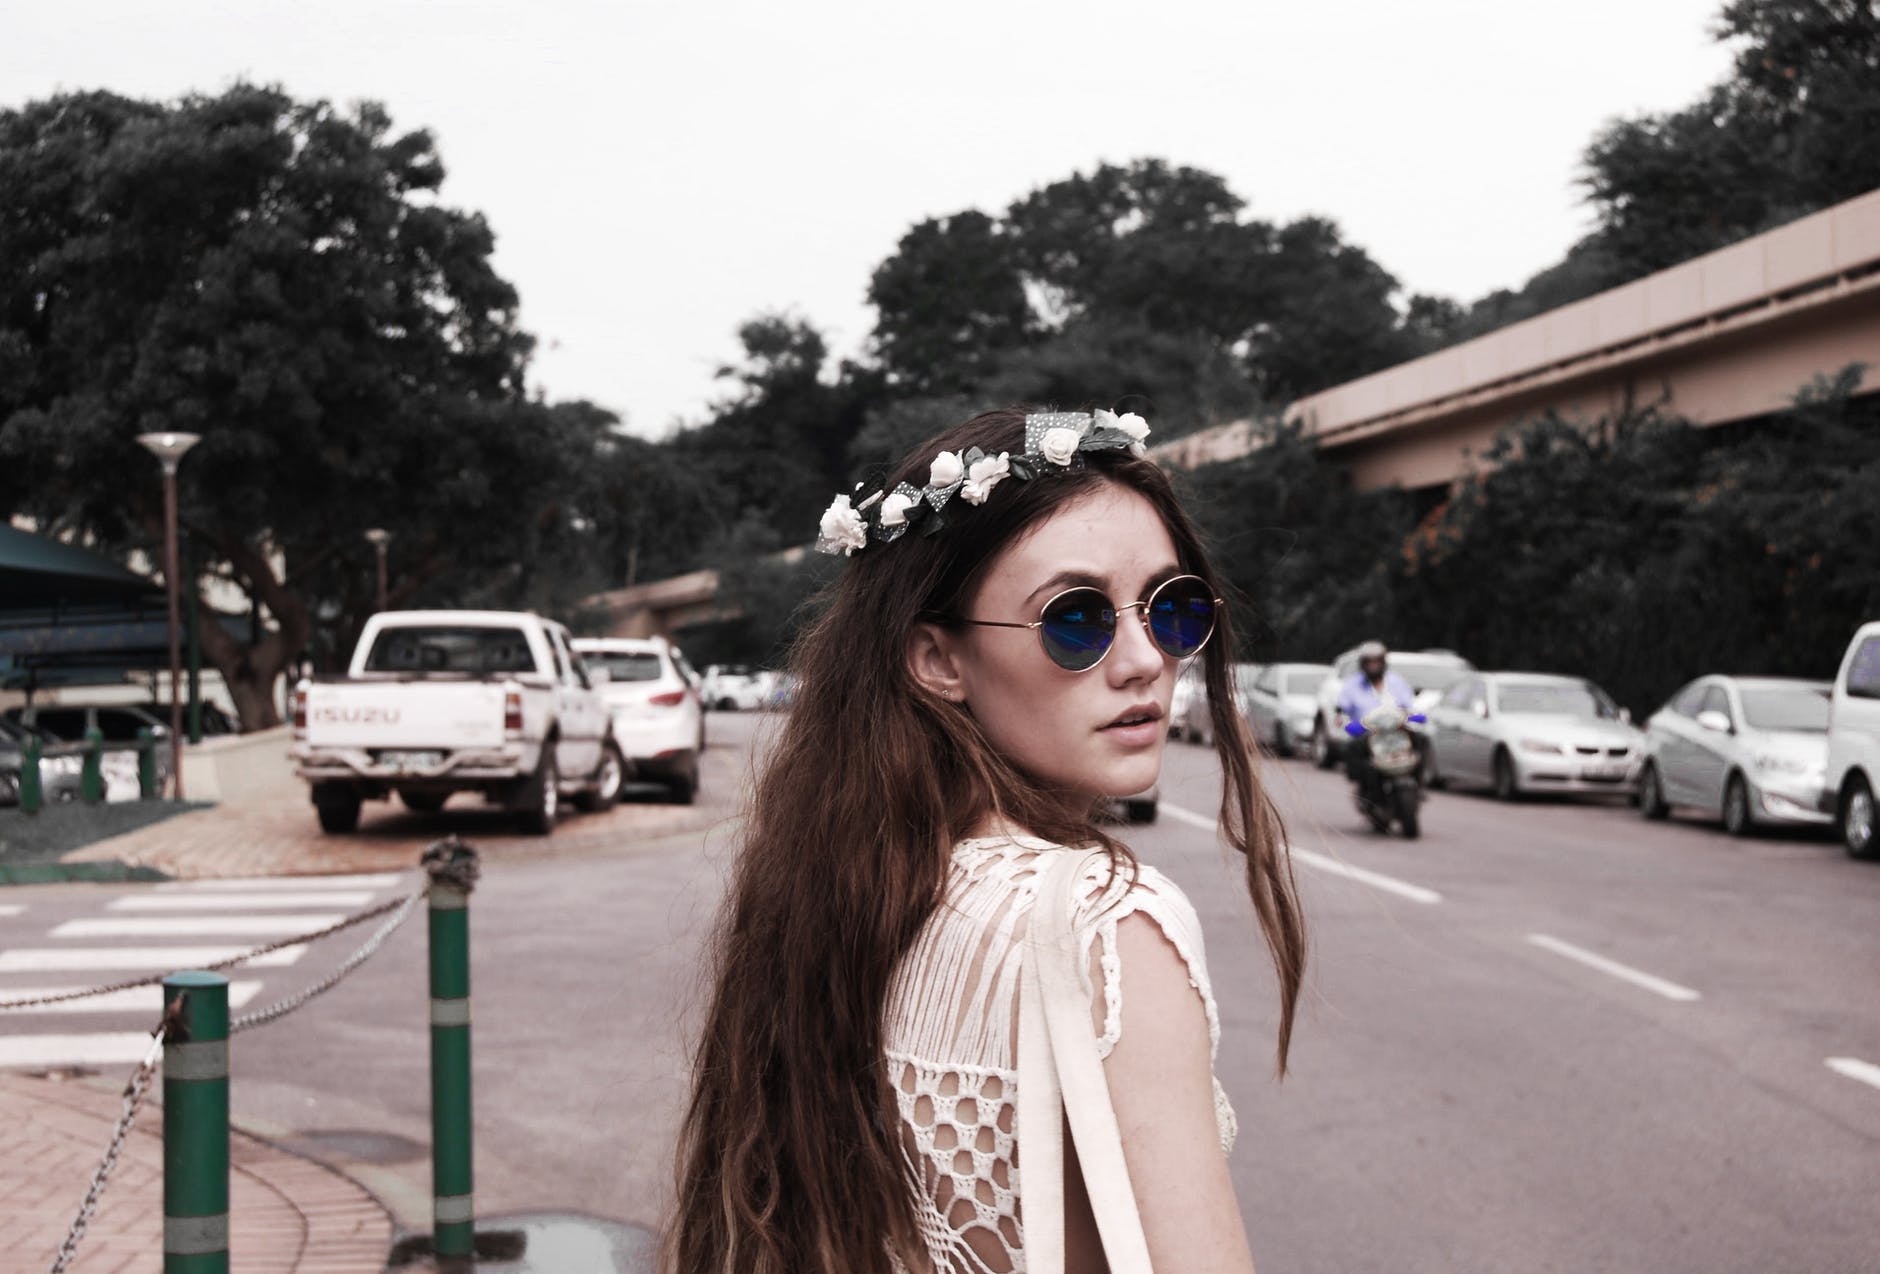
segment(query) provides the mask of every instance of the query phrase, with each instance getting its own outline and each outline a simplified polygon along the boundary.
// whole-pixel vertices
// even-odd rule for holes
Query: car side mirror
[[[1487,719],[1489,715],[1489,711],[1488,706],[1485,701],[1477,701],[1472,704],[1472,711],[1478,718]]]
[[[1628,708],[1621,707],[1618,716],[1621,723],[1628,725],[1633,724],[1633,716]]]
[[[1713,732],[1729,734],[1732,729],[1730,720],[1726,713],[1715,710],[1706,710],[1697,714],[1696,721],[1703,728]]]

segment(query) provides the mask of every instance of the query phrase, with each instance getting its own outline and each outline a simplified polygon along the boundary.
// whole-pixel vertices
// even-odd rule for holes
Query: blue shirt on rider
[[[1406,682],[1395,672],[1386,671],[1381,689],[1373,685],[1364,672],[1360,671],[1351,676],[1341,689],[1336,707],[1349,721],[1362,722],[1366,714],[1388,699],[1408,712],[1414,711],[1414,693]]]

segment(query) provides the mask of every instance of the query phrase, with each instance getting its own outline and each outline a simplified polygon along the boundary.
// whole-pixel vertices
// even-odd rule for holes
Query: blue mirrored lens
[[[1150,631],[1157,645],[1166,653],[1175,658],[1185,658],[1194,654],[1205,644],[1215,623],[1215,607],[1211,593],[1205,583],[1197,578],[1178,578],[1167,583],[1156,592],[1147,608]]]
[[[1102,594],[1094,590],[1078,590],[1053,601],[1043,614],[1040,635],[1048,656],[1062,668],[1081,671],[1094,665],[1108,649],[1115,637],[1116,611]]]

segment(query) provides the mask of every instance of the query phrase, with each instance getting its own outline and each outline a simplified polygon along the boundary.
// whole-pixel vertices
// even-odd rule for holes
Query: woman
[[[1023,1197],[1062,1199],[1064,1268],[1076,1272],[1106,1268],[1073,1139],[1064,1143],[1062,1180],[1023,1182],[1015,1147],[1022,1058],[1017,1054],[1026,924],[1047,868],[1076,846],[1106,851],[1077,863],[1071,929],[1087,960],[1089,1013],[1143,1238],[1157,1270],[1251,1271],[1223,1148],[1233,1121],[1211,1073],[1216,1027],[1195,913],[1177,889],[1099,826],[1102,806],[1156,782],[1179,657],[1202,661],[1226,783],[1220,826],[1245,859],[1252,902],[1280,978],[1282,1074],[1304,958],[1304,933],[1277,818],[1253,773],[1251,744],[1229,685],[1232,633],[1195,530],[1145,449],[1140,417],[1000,411],[979,415],[919,447],[883,489],[835,499],[817,546],[851,557],[826,609],[795,650],[798,697],[758,784],[715,945],[715,981],[681,1140],[678,1215],[668,1246],[677,1274],[871,1274],[883,1270],[1010,1274],[1027,1268]]]

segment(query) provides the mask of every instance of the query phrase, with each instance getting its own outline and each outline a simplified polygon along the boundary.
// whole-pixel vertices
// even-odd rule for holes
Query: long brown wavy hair
[[[1134,872],[1135,858],[1097,823],[1094,810],[1030,779],[990,746],[967,709],[942,701],[915,681],[906,660],[910,633],[919,616],[963,616],[986,566],[1028,529],[1106,483],[1145,496],[1167,525],[1183,569],[1213,580],[1198,533],[1157,465],[1121,450],[1081,454],[1081,465],[1026,481],[1006,480],[982,507],[951,502],[944,529],[858,550],[792,652],[796,702],[759,777],[713,944],[712,994],[695,1060],[693,1091],[680,1136],[676,1218],[665,1247],[671,1274],[877,1274],[890,1247],[913,1269],[925,1264],[914,1226],[912,1184],[882,1050],[886,998],[895,970],[942,899],[951,846],[990,813],[1055,843],[1103,845],[1119,871]],[[1283,1075],[1305,957],[1305,930],[1278,815],[1255,774],[1253,746],[1231,680],[1232,624],[1224,613],[1201,659],[1225,785],[1219,826],[1245,860],[1249,893],[1278,975],[1282,1003],[1276,1062]],[[1023,452],[1025,410],[987,412],[943,432],[914,450],[890,481],[925,486],[930,459],[941,451]]]

